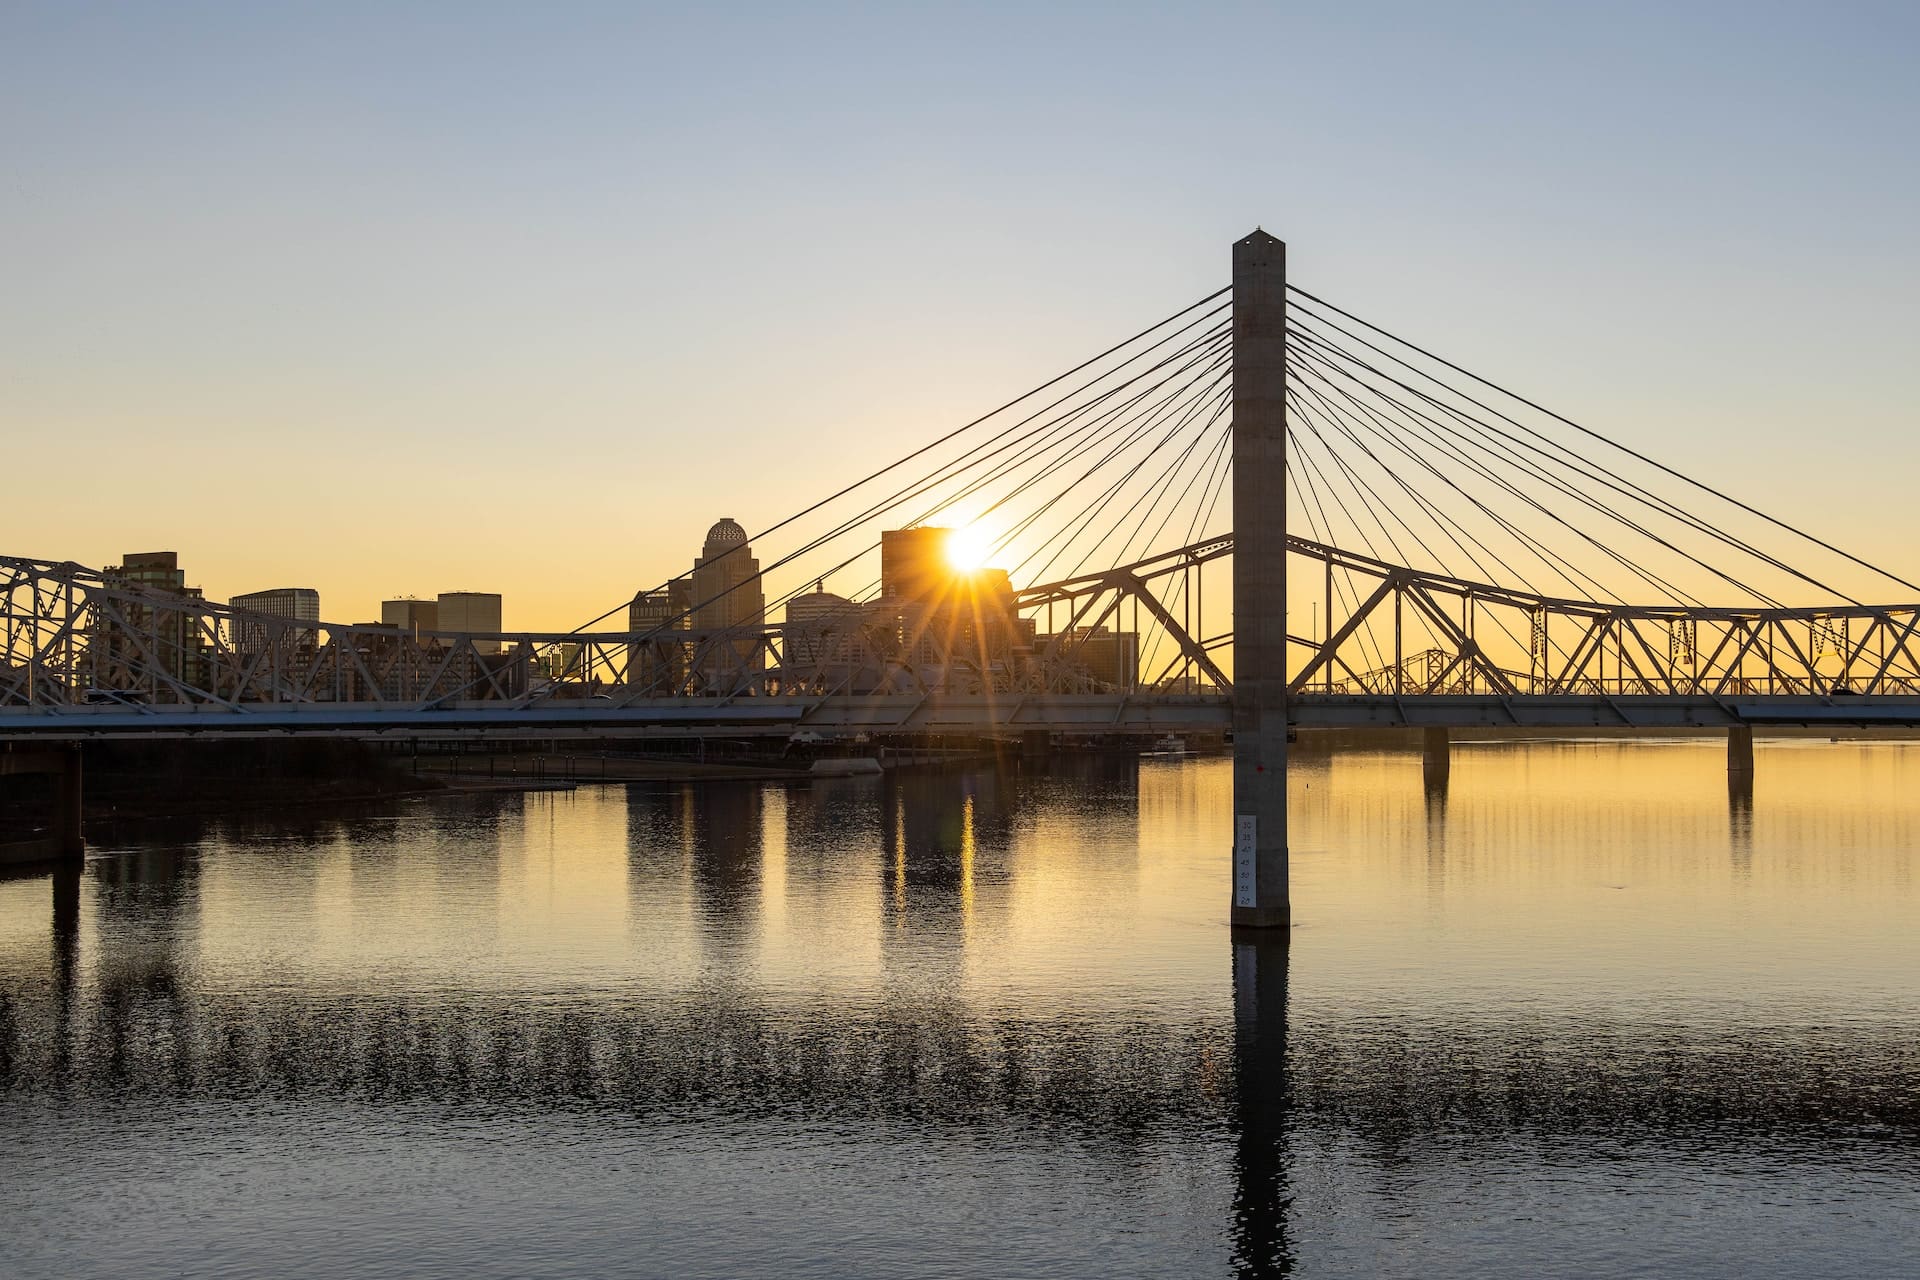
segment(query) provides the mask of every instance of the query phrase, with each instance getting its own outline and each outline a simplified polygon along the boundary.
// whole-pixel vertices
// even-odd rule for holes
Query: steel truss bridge
[[[637,626],[624,601],[572,632],[440,632],[273,616],[137,584],[124,574],[42,559],[0,557],[0,740],[315,735],[374,737],[1009,734],[1144,735],[1233,730],[1257,701],[1295,727],[1745,727],[1775,724],[1920,725],[1920,604],[1868,604],[1872,590],[1920,588],[1284,282],[1284,248],[1259,232],[1236,245],[1236,282],[762,532],[754,541],[779,553],[755,578]],[[937,591],[887,595],[877,582],[838,596],[818,587],[873,573],[880,529],[948,524],[987,528],[1006,576],[957,573]],[[785,589],[741,619],[723,597]]]
[[[975,655],[934,678],[897,652],[861,669],[831,657],[832,628],[772,625],[663,632],[444,633],[290,620],[110,583],[82,566],[0,558],[8,663],[0,672],[0,733],[23,738],[328,735],[425,737],[790,735],[803,730],[831,734],[1179,733],[1230,729],[1232,686],[1213,656],[1231,645],[1231,635],[1201,637],[1160,603],[1168,579],[1197,577],[1209,562],[1232,554],[1230,535],[1014,594],[1023,616],[1057,609],[1069,625],[1014,675]],[[1920,605],[1754,609],[1611,605],[1537,595],[1408,568],[1292,538],[1293,573],[1366,584],[1324,637],[1288,636],[1299,662],[1288,683],[1290,721],[1301,727],[1723,727],[1747,724],[1920,724]],[[1074,655],[1114,615],[1135,609],[1150,615],[1172,642],[1165,667],[1130,687],[1103,686]],[[1371,628],[1394,636],[1389,665],[1368,667],[1354,638]],[[1478,639],[1489,631],[1521,633],[1531,642],[1519,663]],[[682,673],[717,670],[727,679],[696,690]],[[103,633],[121,642],[111,657],[100,652]]]

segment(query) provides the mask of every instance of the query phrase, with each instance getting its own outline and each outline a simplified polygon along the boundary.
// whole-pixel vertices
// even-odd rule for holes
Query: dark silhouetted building
[[[127,553],[122,564],[102,570],[104,586],[155,598],[151,601],[99,602],[92,620],[88,654],[89,678],[94,687],[115,690],[142,689],[164,699],[177,696],[165,677],[191,687],[204,688],[209,668],[207,646],[199,618],[192,612],[170,607],[158,597],[176,596],[187,610],[204,599],[199,588],[186,586],[176,551]]]

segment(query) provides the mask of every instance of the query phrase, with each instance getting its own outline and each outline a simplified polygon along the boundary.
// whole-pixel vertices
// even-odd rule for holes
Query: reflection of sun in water
[[[991,540],[984,529],[976,524],[953,529],[948,533],[945,543],[946,558],[953,569],[962,572],[970,572],[983,567],[988,556],[992,553]]]

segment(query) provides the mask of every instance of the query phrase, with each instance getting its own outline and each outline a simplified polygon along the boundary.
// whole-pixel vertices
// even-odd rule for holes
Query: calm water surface
[[[1225,927],[1230,779],[1226,762],[1069,761],[1036,771],[917,773],[806,785],[639,786],[433,800],[382,813],[216,823],[180,839],[95,849],[81,874],[0,881],[0,1272],[19,1277],[291,1276],[1905,1276],[1920,1237],[1920,745],[1762,744],[1753,795],[1729,794],[1719,743],[1462,745],[1444,785],[1404,753],[1301,754],[1292,777],[1296,923],[1289,944],[1235,947]]]

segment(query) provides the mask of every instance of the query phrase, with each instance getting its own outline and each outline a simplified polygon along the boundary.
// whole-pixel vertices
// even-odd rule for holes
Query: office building
[[[587,680],[586,662],[588,655],[586,649],[578,642],[563,642],[548,647],[535,658],[534,666],[539,675],[552,682],[583,685]]]
[[[682,575],[659,590],[637,592],[630,604],[628,614],[628,631],[641,634],[663,628],[686,629],[692,625],[690,614],[693,603],[691,577]]]
[[[1057,642],[1055,658],[1071,668],[1078,668],[1099,691],[1127,691],[1139,683],[1139,633],[1115,631],[1103,626],[1071,628],[1056,635],[1038,637],[1034,646],[1043,653]]]
[[[936,677],[980,689],[1013,687],[1032,652],[1033,623],[1019,615],[1007,571],[988,567],[965,571],[955,569],[947,552],[952,529],[924,526],[900,530],[883,530],[881,537],[882,598],[875,605],[873,621],[893,634],[893,649],[900,659]]]
[[[691,626],[692,578],[682,575],[659,590],[637,592],[628,609],[628,632],[636,638],[629,659],[628,682],[636,688],[646,689],[655,696],[672,696],[685,692],[688,657],[686,642],[663,638],[660,633],[686,630]]]
[[[859,643],[865,619],[862,607],[842,596],[818,589],[792,597],[785,607],[784,644],[783,656],[788,680],[837,684],[865,648]]]
[[[437,598],[438,630],[445,632],[474,633],[499,633],[502,628],[502,596],[496,593],[464,592],[441,592]],[[476,642],[477,652],[495,654],[502,652],[502,643],[495,638]]]
[[[121,565],[108,567],[102,571],[104,578],[113,586],[145,588],[197,598],[202,594],[199,589],[185,587],[185,572],[179,567],[177,551],[160,551],[126,554]]]
[[[702,690],[731,690],[763,667],[759,633],[764,621],[764,593],[758,562],[753,557],[744,528],[731,518],[723,517],[709,529],[701,554],[696,558],[690,578],[692,622],[694,630],[722,630],[740,627],[742,636],[703,650],[692,675]]]
[[[921,526],[913,528],[883,531],[881,537],[882,580],[881,593],[883,597],[905,600],[937,599],[949,592],[957,575],[948,557],[947,544],[952,530],[942,527]]]
[[[319,596],[315,589],[286,587],[246,593],[232,597],[229,601],[231,608],[297,623],[316,624],[319,619]],[[317,637],[317,627],[310,625],[282,629],[265,622],[236,617],[232,625],[232,641],[237,652],[256,653],[266,647],[270,637],[277,634],[288,637],[295,648],[311,651]]]
[[[695,629],[719,629],[743,625],[759,626],[764,616],[764,597],[758,562],[752,555],[745,530],[731,518],[723,517],[709,529],[701,555],[696,558],[691,576],[691,593],[693,597],[693,625]]]
[[[439,629],[439,607],[437,601],[406,597],[382,602],[381,625],[397,627],[417,639],[421,632],[430,632]]]
[[[205,687],[210,658],[199,616],[189,610],[204,598],[199,588],[186,586],[176,551],[128,553],[121,564],[102,569],[103,585],[144,595],[178,596],[184,608],[166,608],[163,603],[124,602],[97,607],[89,638],[89,678],[95,688],[139,691],[166,701],[175,691],[167,678],[193,687]]]

